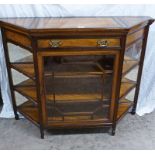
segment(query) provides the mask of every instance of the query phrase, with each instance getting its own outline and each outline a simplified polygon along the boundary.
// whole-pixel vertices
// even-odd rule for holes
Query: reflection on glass
[[[85,120],[101,119],[108,118],[108,113],[111,100],[112,78],[113,70],[114,56],[63,56],[58,57],[56,56],[51,57],[44,57],[44,72],[46,100],[46,106],[49,119],[53,121],[62,121],[75,119],[78,120]]]

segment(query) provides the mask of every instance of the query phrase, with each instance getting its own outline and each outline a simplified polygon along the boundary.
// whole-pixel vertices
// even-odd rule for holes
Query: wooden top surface
[[[0,19],[0,23],[1,27],[7,26],[11,26],[25,29],[35,31],[35,30],[48,29],[60,29],[58,30],[65,29],[109,29],[120,29],[118,30],[125,29],[129,29],[131,28],[150,21],[151,22],[153,22],[153,19],[151,17],[137,16],[125,16],[123,17],[119,16],[117,17],[67,17],[63,18],[43,17],[34,17],[14,18],[2,18]]]

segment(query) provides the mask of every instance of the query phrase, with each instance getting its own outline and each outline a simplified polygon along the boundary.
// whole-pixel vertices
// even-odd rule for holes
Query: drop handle
[[[108,45],[108,41],[106,40],[98,40],[97,43],[98,46],[103,47],[107,47]]]
[[[62,43],[60,40],[50,40],[49,43],[50,46],[56,48],[56,47],[60,47]]]

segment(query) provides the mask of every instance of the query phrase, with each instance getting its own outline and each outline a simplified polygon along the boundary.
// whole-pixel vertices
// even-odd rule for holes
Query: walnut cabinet
[[[143,65],[149,27],[154,20],[149,17],[78,17],[74,18],[70,17],[66,18],[8,18],[0,19],[0,25],[2,34],[4,50],[7,67],[9,82],[11,90],[12,103],[16,120],[19,119],[18,112],[40,128],[41,138],[44,138],[44,129],[84,128],[103,127],[110,127],[112,135],[114,135],[117,123],[131,108],[131,113],[135,114]],[[9,44],[15,45],[25,50],[28,54],[24,55],[20,50],[16,50],[12,57],[16,58],[13,60],[10,53]],[[25,77],[20,79],[21,81],[17,83],[14,82],[13,70],[21,74]],[[17,105],[16,92],[26,98],[22,103]],[[19,54],[22,58],[18,59]],[[134,94],[130,95],[131,90]]]

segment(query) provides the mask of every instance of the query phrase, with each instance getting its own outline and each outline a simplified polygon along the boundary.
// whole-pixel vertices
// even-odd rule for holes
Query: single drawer
[[[113,39],[108,38],[105,38],[101,39],[44,39],[38,40],[38,48],[63,48],[80,47],[101,47],[105,48],[112,47],[120,47],[120,39],[115,38]]]

